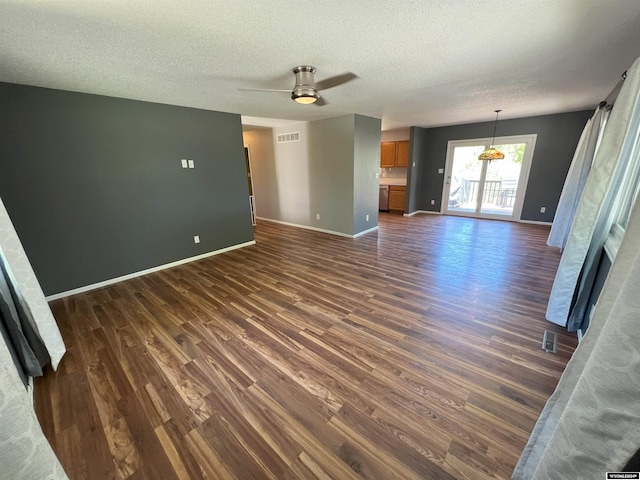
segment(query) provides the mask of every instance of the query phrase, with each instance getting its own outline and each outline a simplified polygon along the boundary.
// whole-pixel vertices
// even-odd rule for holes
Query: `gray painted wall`
[[[45,293],[50,295],[253,240],[249,209],[240,115],[230,114],[62,91],[0,83],[0,193]],[[194,159],[196,169],[181,169],[181,158]],[[199,235],[202,243],[194,244],[193,235]]]
[[[381,120],[360,115],[355,115],[354,148],[353,162],[354,168],[354,222],[353,233],[357,234],[372,228],[378,225],[378,208],[379,180],[375,175],[379,171],[380,155],[381,127]],[[369,221],[366,220],[366,215],[369,215]]]
[[[424,160],[427,156],[427,143],[425,138],[427,130],[423,128],[415,127],[411,127],[410,132],[410,139],[409,166],[407,169],[407,189],[405,207],[405,211],[409,214],[414,212],[419,209],[422,190],[423,166]]]
[[[377,182],[375,176],[379,163],[380,120],[363,117],[357,120],[358,166],[355,165],[356,133],[356,115],[348,115],[278,127],[268,131],[256,130],[245,132],[244,137],[252,156],[256,209],[259,217],[351,235],[354,235],[354,213],[357,200],[359,212],[369,208],[371,212],[368,229],[378,224],[371,221],[377,213]],[[356,174],[359,182],[367,163],[375,164],[372,183],[359,184],[362,189],[356,195],[354,189]],[[300,132],[300,142],[276,143],[277,134]],[[363,192],[374,184],[376,189],[374,196],[365,204]],[[375,139],[375,157],[368,154]],[[315,214],[321,215],[319,221]],[[372,128],[377,128],[374,135]]]
[[[596,276],[589,300],[587,310],[587,320],[584,325],[583,334],[585,333],[589,325],[589,315],[599,299],[612,266],[612,262],[607,253],[603,248],[601,260],[597,270]]]
[[[314,121],[308,123],[308,142],[309,174],[307,186],[309,193],[309,204],[312,226],[332,231],[353,235],[354,223],[353,219],[354,205],[354,114]],[[316,212],[321,214],[320,220],[316,220]]]
[[[497,136],[506,136],[528,134],[538,134],[522,212],[522,220],[552,222],[567,172],[581,133],[587,121],[593,114],[593,110],[498,121]],[[448,141],[492,137],[494,122],[478,123],[427,129],[416,127],[411,128],[414,142],[412,160],[417,162],[414,171],[410,173],[412,179],[409,210],[440,211],[443,185],[443,175],[436,172],[440,168],[445,168],[447,145]],[[547,206],[545,214],[539,212],[540,206]],[[430,199],[435,199],[435,205],[430,205]],[[413,192],[414,183],[419,192]],[[418,177],[415,181],[412,176]]]

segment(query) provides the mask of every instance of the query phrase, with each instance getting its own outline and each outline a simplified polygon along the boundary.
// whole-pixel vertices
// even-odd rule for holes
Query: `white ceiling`
[[[32,85],[237,113],[241,115],[302,121],[353,113],[382,118],[384,129],[413,125],[431,126],[494,120],[493,110],[503,108],[502,119],[592,108],[612,90],[621,75],[640,54],[640,0],[402,0],[329,1],[289,0],[186,0],[0,0],[0,81]],[[298,105],[285,93],[238,92],[237,87],[292,88],[294,78],[289,69],[301,63],[317,66],[316,80],[350,71],[361,77],[349,84],[326,91],[327,107]]]

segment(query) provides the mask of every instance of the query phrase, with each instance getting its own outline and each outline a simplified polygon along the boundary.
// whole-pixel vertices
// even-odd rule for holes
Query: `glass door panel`
[[[477,156],[485,149],[484,145],[475,145],[471,146],[459,146],[454,148],[452,162],[451,171],[449,179],[449,192],[446,210],[451,212],[476,214],[478,207],[478,200],[481,194],[482,186],[481,180],[483,176],[484,162],[478,161]]]
[[[488,215],[499,215],[512,216],[514,211],[522,165],[525,153],[526,143],[508,143],[510,144],[495,145],[496,149],[505,154],[505,159],[487,162],[486,174],[483,180],[484,187],[482,201],[480,207],[480,213]]]
[[[494,147],[506,155],[504,159],[489,162],[477,160],[478,155],[492,144],[491,139],[481,139],[450,141],[447,148],[446,169],[442,200],[442,212],[457,215],[499,219],[520,220],[531,163],[537,135],[520,135],[507,137],[497,137]]]

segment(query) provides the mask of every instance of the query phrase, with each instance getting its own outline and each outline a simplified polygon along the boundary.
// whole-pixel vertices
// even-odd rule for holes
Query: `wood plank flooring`
[[[256,245],[51,303],[68,349],[59,371],[36,380],[35,404],[43,429],[71,479],[283,479],[508,479],[544,403],[552,392],[576,344],[576,338],[544,320],[544,312],[560,252],[545,245],[548,227],[454,217],[380,215],[380,230],[352,240],[261,221],[256,228]],[[560,332],[558,355],[546,353],[540,347],[544,328]]]

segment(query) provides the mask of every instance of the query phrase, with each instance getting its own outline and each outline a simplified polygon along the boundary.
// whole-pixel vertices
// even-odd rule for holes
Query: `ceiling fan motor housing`
[[[292,99],[300,103],[312,103],[320,97],[315,85],[314,75],[316,71],[315,67],[311,66],[296,66],[293,70],[296,80],[296,82],[291,94]],[[303,101],[308,98],[307,102]]]

